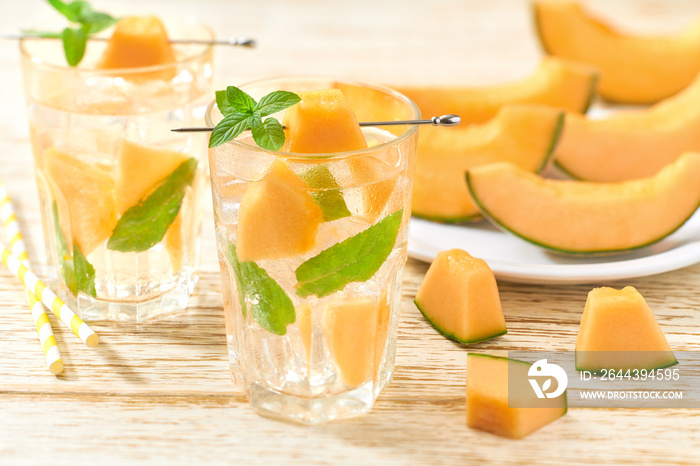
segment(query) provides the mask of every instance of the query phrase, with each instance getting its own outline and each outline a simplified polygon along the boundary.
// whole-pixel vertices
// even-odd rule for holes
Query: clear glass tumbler
[[[211,87],[213,51],[210,45],[174,45],[175,62],[158,66],[117,69],[99,69],[98,64],[106,45],[103,41],[89,40],[85,57],[78,67],[69,67],[65,62],[61,40],[24,39],[21,44],[24,83],[51,282],[62,299],[73,306],[83,320],[118,320],[138,322],[161,314],[185,309],[196,280],[201,219],[201,197],[206,185],[206,137],[172,133],[171,128],[191,125],[203,117]],[[214,39],[210,29],[193,20],[164,20],[169,38]],[[60,30],[61,25],[41,24],[36,29]]]
[[[351,152],[316,154],[272,152],[256,146],[248,132],[228,143],[209,150],[219,260],[222,274],[228,349],[234,383],[247,392],[254,409],[260,414],[311,424],[368,413],[378,395],[391,378],[393,370],[403,268],[405,263],[417,135],[417,125],[362,128],[370,148]],[[240,87],[255,99],[275,90],[302,91],[339,87],[361,121],[417,119],[420,111],[409,99],[391,89],[369,84],[315,77],[265,80]],[[207,113],[207,123],[212,126],[222,117],[213,103]]]

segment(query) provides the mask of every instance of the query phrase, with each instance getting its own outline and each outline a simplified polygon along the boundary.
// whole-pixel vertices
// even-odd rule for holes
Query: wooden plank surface
[[[103,342],[95,351],[85,347],[59,324],[54,326],[67,370],[58,378],[48,374],[22,293],[7,270],[0,270],[0,464],[84,464],[98,460],[104,464],[467,464],[491,461],[497,464],[625,463],[634,464],[698,464],[700,453],[700,412],[690,410],[573,409],[563,418],[521,442],[514,442],[467,429],[464,421],[465,347],[443,339],[424,320],[411,302],[428,265],[410,259],[406,269],[395,377],[380,397],[373,412],[362,418],[307,428],[255,416],[230,381],[226,356],[220,278],[215,253],[211,207],[206,207],[201,278],[187,313],[139,325],[96,324]],[[522,77],[534,68],[539,56],[526,1],[310,1],[228,1],[95,0],[93,5],[117,13],[132,12],[196,16],[213,26],[218,36],[253,36],[261,43],[257,50],[217,49],[216,80],[219,86],[272,75],[316,73],[345,76],[388,83],[490,83]],[[589,285],[546,286],[498,283],[509,330],[507,336],[468,347],[475,351],[572,350]],[[0,48],[0,175],[8,184],[39,276],[45,275],[45,259],[16,43],[2,42]],[[602,285],[635,285],[647,299],[675,350],[700,350],[700,265],[655,276]],[[698,1],[633,0],[589,3],[598,11],[617,16],[632,31],[672,31],[700,12]],[[0,32],[14,32],[51,12],[42,0],[2,0]]]

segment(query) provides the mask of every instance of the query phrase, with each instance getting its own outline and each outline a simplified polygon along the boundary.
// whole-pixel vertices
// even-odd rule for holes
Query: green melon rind
[[[630,252],[647,247],[660,241],[672,234],[682,227],[694,214],[700,207],[700,202],[695,208],[681,223],[675,226],[667,233],[644,244],[631,246],[626,248],[603,250],[569,250],[545,244],[534,239],[525,236],[507,226],[505,223],[494,216],[487,210],[479,200],[477,195],[471,185],[469,172],[467,172],[465,177],[469,192],[475,204],[486,218],[499,228],[520,238],[532,244],[557,253],[579,257],[612,255]]]
[[[575,352],[575,369],[578,371],[585,371],[589,372],[593,374],[601,374],[603,370],[608,370],[612,369],[617,370],[619,369],[624,370],[628,370],[623,368],[617,368],[605,367],[604,365],[598,366],[594,368],[590,367],[585,367],[579,366]],[[648,371],[666,368],[673,366],[679,363],[673,352],[669,350],[673,359],[672,361],[670,360],[666,363],[661,363],[661,365],[656,366],[652,366],[645,368],[637,368],[634,370],[646,370]]]
[[[495,356],[487,354],[477,353],[468,353],[467,356],[473,356],[487,358],[502,360],[514,362],[522,364],[529,366],[532,366],[532,363],[515,359],[508,358],[499,356]],[[564,413],[561,415],[568,413],[568,394],[565,389],[563,398],[564,404]]]
[[[544,154],[540,163],[534,173],[540,173],[545,170],[549,163],[552,159],[557,145],[563,133],[565,121],[565,112],[561,111],[557,116],[551,135],[550,144],[548,149]],[[446,217],[412,211],[412,215],[418,218],[441,223],[452,224],[457,224],[477,222],[484,219],[483,213],[476,213],[472,215],[460,217]]]
[[[435,323],[421,307],[416,298],[414,302],[418,309],[424,317],[431,325],[437,331],[444,336],[450,339],[458,342],[462,344],[470,344],[482,342],[500,336],[507,334],[507,328],[502,331],[502,332],[481,338],[470,340],[460,338],[454,334],[447,331],[442,328]]]

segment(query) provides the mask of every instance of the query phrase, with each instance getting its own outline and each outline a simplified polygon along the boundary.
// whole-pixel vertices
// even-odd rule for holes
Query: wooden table
[[[586,295],[593,285],[553,286],[498,283],[510,333],[503,337],[465,348],[438,336],[411,303],[428,265],[411,259],[406,269],[395,376],[369,416],[310,428],[260,418],[250,410],[243,395],[233,390],[226,359],[220,278],[215,254],[211,210],[208,206],[204,232],[201,278],[187,314],[140,325],[96,324],[103,343],[94,351],[85,347],[59,324],[53,325],[67,367],[59,378],[48,374],[22,292],[6,269],[0,271],[0,464],[192,464],[461,464],[491,462],[499,464],[624,463],[635,464],[700,463],[700,412],[691,410],[571,409],[567,415],[523,441],[509,441],[464,427],[465,358],[468,349],[482,352],[527,349],[572,350]],[[322,0],[229,2],[225,1],[95,0],[96,7],[114,12],[193,14],[211,24],[219,36],[254,36],[260,43],[258,50],[217,49],[217,81],[219,86],[271,75],[309,73],[341,75],[389,83],[489,83],[519,78],[533,69],[539,56],[526,1],[416,1]],[[16,43],[3,42],[0,51],[0,178],[7,181],[39,275],[46,276],[45,258]],[[634,285],[643,293],[662,325],[671,346],[678,350],[700,350],[700,264],[660,275],[603,285]],[[697,1],[642,0],[621,2],[597,1],[591,5],[638,31],[672,31],[700,10]],[[1,1],[0,32],[12,32],[51,12],[42,0]]]

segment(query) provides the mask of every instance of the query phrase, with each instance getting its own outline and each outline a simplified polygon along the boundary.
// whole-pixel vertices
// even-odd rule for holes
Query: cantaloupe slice
[[[353,111],[340,90],[336,89],[325,89],[298,93],[302,100],[286,110],[283,119],[285,127],[285,143],[281,151],[288,152],[311,154],[316,153],[330,153],[359,150],[367,147],[366,141]]]
[[[567,413],[567,403],[566,392],[558,397],[544,400],[537,399],[528,380],[528,371],[532,365],[526,362],[488,355],[469,353],[467,359],[466,415],[468,427],[485,431],[501,436],[514,439],[523,438]]]
[[[678,228],[693,214],[700,204],[700,153],[687,153],[652,177],[617,183],[599,183],[565,180],[544,179],[508,163],[500,163],[474,168],[467,173],[467,183],[473,198],[483,213],[496,224],[530,242],[555,251],[578,254],[623,252],[651,244],[667,236]]]
[[[463,250],[454,249],[439,252],[427,272],[419,288],[414,302],[423,315],[433,327],[445,336],[462,343],[473,343],[486,340],[507,333],[506,324],[503,313],[496,281],[494,275],[485,261],[473,257]]]
[[[619,290],[607,287],[595,288],[589,292],[582,317],[576,342],[576,369],[595,372],[605,369],[619,370],[636,369],[656,369],[678,364],[657,321],[642,295],[631,285]]]
[[[314,245],[317,231],[323,219],[323,212],[308,192],[308,188],[297,175],[291,172],[285,163],[278,160],[272,164],[269,170],[261,180],[251,183],[241,199],[238,219],[236,244],[238,259],[242,262],[266,260],[275,260],[297,256],[308,252]]]
[[[121,142],[116,162],[115,171],[117,208],[120,215],[143,199],[165,178],[190,157],[186,154],[176,151],[145,146],[125,139]]]
[[[695,22],[675,35],[663,36],[636,36],[620,32],[587,12],[577,2],[547,1],[535,1],[534,13],[537,30],[543,48],[549,54],[591,64],[600,69],[601,75],[599,90],[601,96],[615,102],[638,104],[652,103],[671,96],[686,87],[700,71],[700,22]]]
[[[460,115],[463,123],[483,123],[496,116],[501,107],[508,104],[541,104],[560,108],[572,112],[586,112],[595,93],[597,76],[595,69],[587,65],[556,58],[544,58],[535,72],[522,80],[505,84],[480,87],[459,87],[455,86],[425,87],[398,87],[398,90],[414,101],[419,107],[424,118],[451,113]]]
[[[171,267],[173,271],[178,271],[182,268],[184,253],[184,241],[182,229],[182,215],[179,213],[166,232],[163,241],[171,261]]]
[[[338,367],[344,384],[353,387],[357,386],[369,380],[374,373],[375,350],[379,305],[377,298],[363,296],[340,298],[330,302],[325,309],[323,318],[324,324],[324,334],[332,355]]]
[[[604,119],[588,119],[582,116],[571,114],[567,116],[563,136],[555,151],[555,162],[563,170],[575,178],[593,181],[621,181],[653,175],[666,165],[674,161],[684,152],[700,150],[700,76],[683,91],[647,109],[616,114]]]
[[[545,106],[533,105],[514,105],[502,108],[494,119],[485,124],[454,128],[422,128],[419,137],[412,209],[414,215],[433,220],[454,223],[481,219],[481,214],[471,200],[464,179],[464,173],[472,167],[499,161],[509,161],[528,171],[538,172],[546,166],[558,141],[563,124],[564,115],[562,111]]]
[[[380,297],[378,310],[377,313],[377,322],[374,349],[374,377],[378,382],[378,374],[387,348],[389,328],[391,324],[391,306],[388,297],[387,289],[385,288]]]
[[[53,195],[60,195],[67,208],[69,218],[59,218],[62,230],[66,232],[70,231],[73,243],[78,245],[82,253],[87,256],[110,236],[117,223],[117,214],[115,200],[115,184],[110,172],[107,168],[96,164],[89,164],[52,148],[48,148],[43,154],[44,170],[52,185],[56,187],[60,192]]]
[[[128,16],[119,20],[103,54],[97,65],[97,69],[122,69],[160,65],[172,63],[176,60],[175,53],[169,41],[166,30],[162,22],[156,16]]]

